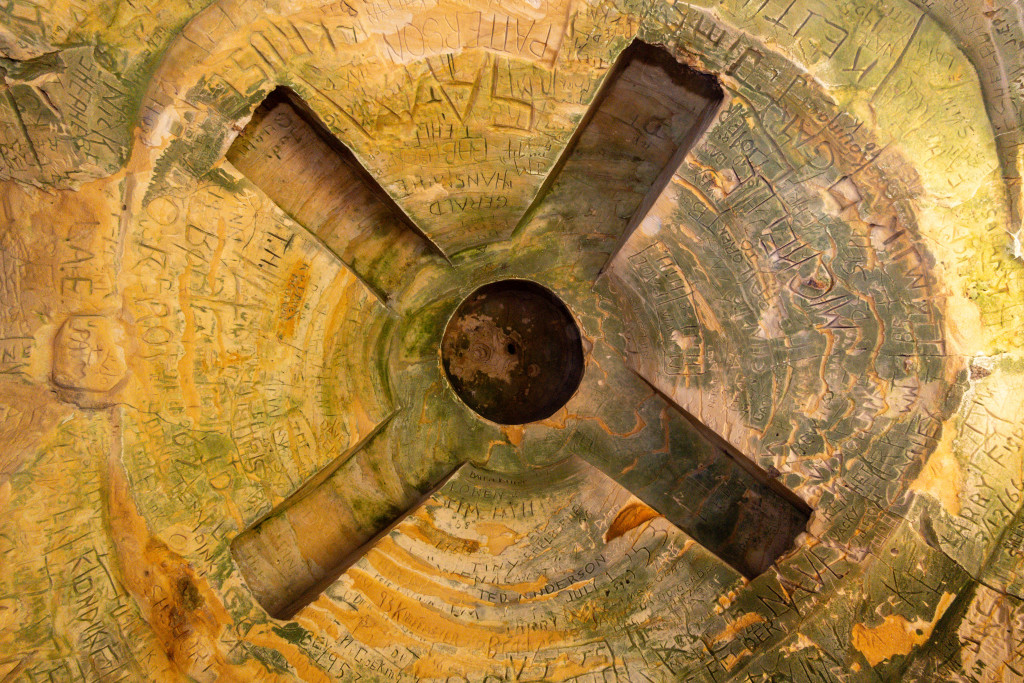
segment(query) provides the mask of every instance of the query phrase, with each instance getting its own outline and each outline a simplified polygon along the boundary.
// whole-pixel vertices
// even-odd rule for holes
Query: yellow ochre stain
[[[658,512],[640,501],[631,501],[621,509],[604,535],[604,539],[606,543],[653,519],[661,516]]]
[[[302,304],[310,279],[310,264],[304,261],[299,261],[291,267],[285,277],[285,287],[281,297],[280,309],[278,318],[277,331],[279,338],[286,339],[290,338],[294,335],[296,325],[302,309]]]
[[[943,431],[941,439],[936,449],[929,458],[918,477],[910,486],[911,490],[929,494],[939,500],[945,510],[952,515],[958,515],[961,507],[960,498],[963,482],[963,472],[954,452],[955,430],[947,427]]]
[[[475,530],[486,537],[487,541],[483,544],[492,555],[499,555],[508,547],[515,544],[522,536],[503,524],[490,522],[480,522],[475,525]]]
[[[217,239],[217,243],[210,260],[210,266],[207,281],[208,287],[211,294],[217,290],[216,286],[218,270],[221,263],[226,241],[226,234],[227,230],[226,223],[223,217],[218,217]]]
[[[710,642],[714,644],[734,636],[745,628],[755,623],[764,622],[765,619],[763,615],[752,612],[742,615],[731,623],[722,631],[713,637]]]
[[[182,335],[182,342],[183,352],[177,363],[179,382],[184,399],[185,408],[194,425],[199,426],[201,419],[201,414],[200,410],[201,402],[196,388],[194,376],[196,337],[196,327],[195,316],[190,303],[189,285],[192,269],[190,265],[186,265],[178,279],[178,299],[180,308],[185,321],[185,325]]]
[[[913,648],[926,642],[930,637],[935,625],[952,602],[956,594],[944,593],[938,604],[934,615],[931,621],[919,620],[912,622],[900,615],[890,615],[885,617],[881,625],[873,627],[867,627],[862,624],[855,624],[852,629],[851,640],[853,645],[867,660],[872,667],[893,656],[909,654]]]
[[[511,445],[515,447],[521,446],[523,441],[525,430],[524,425],[503,425],[501,428],[506,437]]]

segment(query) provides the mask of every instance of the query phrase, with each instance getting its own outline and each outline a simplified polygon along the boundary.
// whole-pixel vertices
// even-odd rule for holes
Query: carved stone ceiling
[[[889,681],[1024,681],[1024,267],[1020,240],[1024,162],[1024,8],[1018,0],[509,0],[338,0],[0,0],[0,607],[0,680]]]

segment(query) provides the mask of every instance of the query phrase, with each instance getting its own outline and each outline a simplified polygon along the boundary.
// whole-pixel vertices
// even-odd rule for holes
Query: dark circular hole
[[[454,390],[467,405],[483,417],[501,424],[521,424],[549,417],[566,403],[579,386],[584,371],[584,358],[579,330],[569,310],[557,296],[538,284],[523,280],[505,280],[486,285],[473,292],[457,309],[449,322],[442,339],[441,352],[444,370]]]

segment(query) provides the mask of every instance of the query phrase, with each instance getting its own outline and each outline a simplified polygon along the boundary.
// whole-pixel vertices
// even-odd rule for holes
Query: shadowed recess
[[[657,486],[650,492],[634,490],[634,494],[663,512],[668,519],[692,536],[705,547],[749,579],[759,576],[795,545],[797,536],[806,530],[812,510],[805,502],[717,433],[641,377],[661,398],[675,414],[675,421],[682,433],[681,448],[673,449],[671,462],[665,464],[665,471],[677,480],[673,487]]]
[[[406,278],[416,272],[416,265],[424,258],[446,259],[444,255],[415,225],[363,167],[348,148],[335,138],[309,108],[290,90],[279,86],[258,106],[251,119],[228,150],[227,159],[293,219],[312,233],[348,266],[383,300],[402,287]]]
[[[388,532],[449,477],[442,473],[439,480],[409,481],[386,454],[390,446],[381,433],[390,422],[390,418],[373,433],[318,474],[266,516],[235,537],[231,543],[232,556],[257,601],[273,617],[286,620],[317,598],[381,536]]]
[[[710,124],[725,95],[716,77],[683,65],[662,48],[635,40],[620,56],[531,208],[525,213],[521,226],[526,224],[536,211],[555,210],[571,231],[602,241],[600,250],[607,254],[602,264],[607,265],[650,210],[687,153]],[[579,205],[579,184],[591,189],[585,196],[602,198],[600,202]]]
[[[486,285],[473,292],[459,307],[449,322],[442,341],[442,361],[449,381],[458,396],[478,414],[499,424],[521,424],[546,418],[563,406],[574,393],[583,375],[584,361],[579,330],[566,306],[550,291],[532,282],[521,280],[505,280]]]

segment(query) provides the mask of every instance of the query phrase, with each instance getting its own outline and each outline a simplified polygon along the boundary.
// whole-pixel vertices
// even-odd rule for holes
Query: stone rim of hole
[[[447,321],[439,348],[440,363],[450,387],[458,398],[479,417],[501,425],[521,425],[546,419],[566,405],[579,389],[585,369],[585,351],[579,323],[561,297],[534,280],[510,278],[490,282],[477,287],[460,302]],[[492,313],[495,306],[501,308],[506,304],[519,308],[520,319],[496,322]],[[537,320],[521,317],[528,313],[538,316]],[[484,311],[489,303],[491,311]]]

